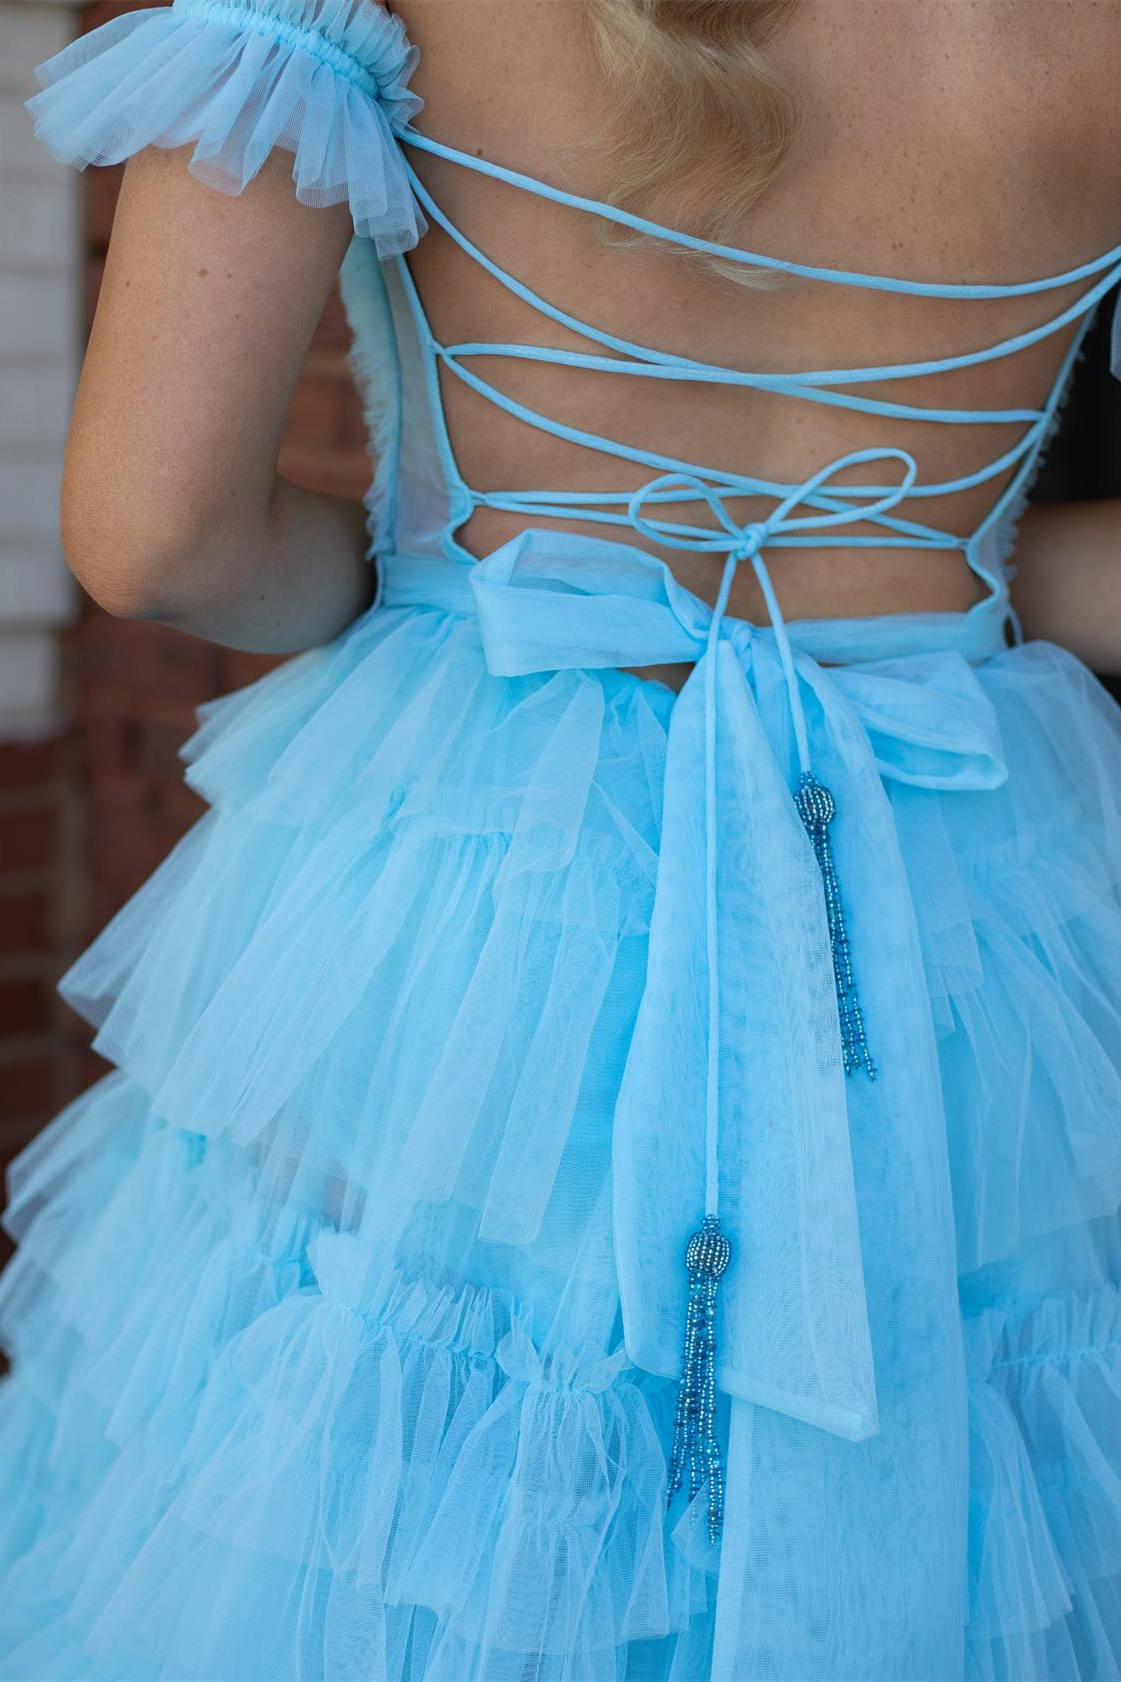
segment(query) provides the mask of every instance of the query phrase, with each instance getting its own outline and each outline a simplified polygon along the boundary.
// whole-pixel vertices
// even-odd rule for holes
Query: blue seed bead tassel
[[[676,1407],[674,1434],[668,1479],[667,1506],[681,1486],[687,1466],[690,1501],[695,1497],[707,1477],[709,1486],[709,1539],[714,1545],[719,1537],[724,1508],[724,1470],[714,1425],[716,1396],[715,1377],[715,1318],[717,1283],[728,1267],[732,1248],[715,1215],[706,1215],[699,1230],[690,1236],[685,1254],[689,1285],[682,1372]]]
[[[811,840],[823,880],[840,1022],[844,1068],[847,1076],[863,1066],[870,1078],[875,1079],[876,1071],[866,1040],[865,1029],[853,972],[848,938],[829,836],[829,826],[837,812],[832,794],[808,771],[801,776],[796,796],[797,808]]]

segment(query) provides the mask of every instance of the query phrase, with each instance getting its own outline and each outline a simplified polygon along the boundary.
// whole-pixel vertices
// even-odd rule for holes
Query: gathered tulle
[[[606,1091],[622,1063],[652,909],[670,692],[620,674],[558,673],[543,679],[494,679],[485,668],[472,622],[441,613],[388,610],[367,615],[329,648],[314,650],[249,688],[201,707],[199,728],[182,750],[187,780],[213,807],[61,981],[62,996],[98,1027],[97,1048],[143,1081],[161,1115],[188,1132],[222,1130],[270,1155],[314,1198],[332,1173],[371,1229],[391,1230],[403,1196],[463,1196],[481,1212],[484,1236],[524,1245],[538,1236],[560,1158],[587,1104],[578,1079],[594,1044]],[[890,785],[936,1019],[962,1275],[1001,1259],[1037,1235],[1110,1213],[1121,1199],[1121,914],[1116,903],[1121,860],[1099,837],[1121,832],[1118,788],[1110,766],[1121,750],[1114,706],[1076,660],[1037,643],[985,662],[977,674],[998,715],[1012,770],[1003,787],[972,795]],[[1074,791],[1060,810],[1049,794],[1062,774]],[[223,931],[201,951],[190,933],[201,925]],[[147,1003],[157,978],[164,1007],[156,1020]],[[370,1184],[384,1173],[394,1190],[380,1198]]]
[[[961,1275],[1014,1254],[1035,1237],[1115,1212],[1121,1201],[1121,850],[1102,839],[1121,832],[1121,789],[1114,766],[1121,737],[1115,705],[1076,659],[1047,644],[1031,644],[984,664],[979,675],[1016,757],[1006,787],[987,796],[937,802],[899,790],[893,803],[913,893],[940,1053]]]
[[[349,201],[356,232],[372,239],[382,258],[412,247],[427,228],[411,189],[394,135],[423,104],[406,86],[417,58],[399,19],[369,0],[174,0],[174,5],[125,13],[71,44],[38,68],[43,90],[27,102],[39,137],[60,159],[80,167],[119,162],[146,146],[176,147],[194,143],[188,167],[199,180],[227,194],[240,194],[275,148],[291,152],[296,198],[313,208]]]
[[[1121,1582],[1121,1297],[1114,1282],[1083,1292],[1061,1292],[1025,1309],[989,1309],[965,1322],[971,1370],[970,1398],[972,1445],[970,1648],[971,1674],[981,1678],[1112,1676],[1117,1668],[1118,1589]]]
[[[682,1644],[682,1676],[701,1676],[713,1577],[693,1539],[698,1515],[688,1508],[671,1531],[664,1520],[666,1387],[631,1368],[622,1349],[535,1339],[531,1315],[509,1288],[457,1285],[437,1277],[374,1265],[356,1233],[246,1196],[238,1154],[160,1124],[129,1077],[114,1073],[69,1107],[17,1169],[8,1221],[22,1245],[0,1288],[0,1323],[24,1375],[3,1396],[7,1473],[36,1495],[3,1504],[21,1517],[0,1625],[5,1676],[131,1675],[160,1652],[160,1677],[296,1675],[332,1678],[390,1675],[517,1677],[532,1658],[537,1674],[565,1679],[615,1674],[628,1643],[660,1643],[663,1668]]]
[[[701,1543],[703,1503],[663,1510],[674,1386],[631,1364],[622,1345],[612,1235],[611,1106],[644,978],[672,692],[617,671],[494,679],[472,620],[429,610],[380,609],[253,684],[205,705],[183,753],[187,779],[213,806],[64,976],[62,994],[97,1027],[96,1046],[120,1067],[74,1104],[15,1165],[7,1223],[21,1247],[0,1285],[0,1325],[22,1376],[5,1390],[9,1530],[2,1676],[261,1677],[565,1678],[709,1675],[717,1559]],[[963,1675],[1001,1681],[1114,1676],[1121,1658],[1121,1358],[1115,1206],[1121,1193],[1121,932],[1117,890],[1121,749],[1115,708],[1075,660],[1042,643],[985,660],[975,673],[998,718],[1010,775],[1000,787],[969,794],[891,783],[934,1014],[958,1234],[969,1400],[969,1458],[939,1472],[969,1485],[969,1584],[962,1615]],[[892,1406],[892,1370],[879,1367],[881,1406]],[[846,1543],[867,1546],[852,1513]]]

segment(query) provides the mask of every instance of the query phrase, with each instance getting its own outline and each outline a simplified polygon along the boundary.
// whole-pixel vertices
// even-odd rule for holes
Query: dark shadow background
[[[1084,342],[1085,352],[1075,367],[1070,397],[1061,428],[1051,442],[1032,495],[1032,501],[1084,500],[1121,495],[1121,383],[1109,373],[1111,323],[1119,288],[1115,288],[1101,301],[1096,319]]]

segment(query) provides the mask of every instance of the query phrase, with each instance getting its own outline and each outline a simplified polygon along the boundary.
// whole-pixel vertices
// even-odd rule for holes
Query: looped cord
[[[765,545],[788,534],[849,524],[890,512],[905,500],[917,478],[917,464],[910,452],[893,446],[860,449],[837,457],[790,491],[764,519],[738,525],[729,512],[724,498],[759,493],[732,477],[725,485],[715,485],[690,472],[672,472],[654,478],[634,492],[627,503],[627,515],[636,532],[647,540],[685,550],[728,553],[708,630],[707,651],[711,655],[718,641],[735,572],[741,562],[750,561],[762,592],[784,672],[801,773],[810,773],[808,736],[791,647],[783,615],[762,552]],[[898,485],[857,506],[792,517],[795,510],[846,468],[870,462],[899,461],[905,470]],[[703,501],[717,519],[719,530],[650,518],[642,510],[647,502],[677,502],[685,500]],[[834,487],[834,494],[853,496],[867,495],[860,486]],[[710,708],[706,705],[711,727],[715,725]]]

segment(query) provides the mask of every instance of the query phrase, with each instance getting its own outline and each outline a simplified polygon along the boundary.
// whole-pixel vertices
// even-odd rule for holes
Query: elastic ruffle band
[[[173,6],[126,13],[73,42],[36,69],[43,90],[27,102],[39,138],[58,158],[79,168],[118,163],[149,145],[172,148],[195,142],[188,168],[201,182],[229,195],[240,194],[276,147],[293,152],[292,176],[298,201],[316,208],[348,200],[356,233],[373,239],[381,259],[413,247],[427,227],[408,181],[395,135],[423,105],[406,85],[418,59],[399,19],[371,0],[249,0],[174,0]]]

